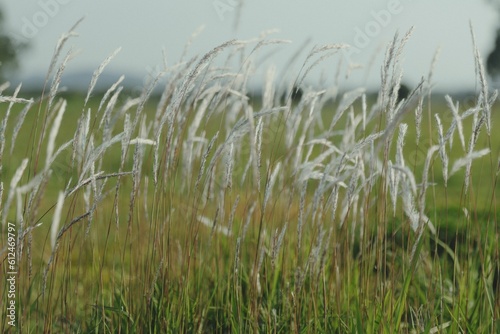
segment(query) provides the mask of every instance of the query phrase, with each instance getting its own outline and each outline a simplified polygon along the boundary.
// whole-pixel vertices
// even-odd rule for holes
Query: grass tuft
[[[21,84],[10,93],[8,84],[0,84],[0,212],[2,221],[0,255],[3,264],[8,262],[8,228],[14,224],[16,233],[16,330],[23,332],[132,333],[247,333],[334,333],[355,332],[380,333],[497,332],[499,328],[500,300],[498,184],[500,165],[500,134],[492,130],[499,117],[496,92],[489,90],[483,66],[472,35],[479,91],[473,102],[431,93],[435,57],[427,79],[422,79],[406,98],[398,96],[403,76],[401,57],[413,30],[389,43],[381,69],[380,89],[374,95],[362,87],[347,91],[341,85],[341,63],[333,86],[309,86],[309,75],[340,55],[345,45],[334,44],[314,47],[300,62],[301,50],[292,56],[285,74],[277,74],[274,65],[265,71],[264,87],[257,92],[248,88],[262,64],[256,60],[261,50],[284,48],[288,41],[272,39],[266,34],[254,40],[224,42],[206,53],[164,68],[146,84],[139,96],[132,96],[123,85],[123,75],[104,92],[94,91],[98,78],[119,50],[112,53],[95,71],[86,94],[69,94],[61,90],[60,82],[74,55],[70,50],[61,61],[69,40],[75,33],[76,26],[59,40],[48,70],[46,86],[38,97],[22,91]],[[7,307],[0,308],[0,331],[9,332]],[[1,300],[7,300],[8,283],[0,283]]]

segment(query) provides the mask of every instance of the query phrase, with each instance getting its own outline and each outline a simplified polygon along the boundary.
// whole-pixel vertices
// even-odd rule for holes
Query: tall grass
[[[450,95],[440,100],[432,96],[432,82],[423,79],[405,100],[398,96],[403,74],[399,61],[411,32],[390,42],[381,69],[381,87],[375,99],[361,88],[343,93],[340,85],[317,90],[306,84],[309,73],[327,59],[340,55],[345,45],[314,46],[291,82],[277,80],[275,68],[269,70],[259,99],[249,88],[259,51],[286,43],[266,37],[250,41],[229,40],[201,56],[186,60],[157,74],[138,96],[126,96],[122,77],[103,94],[94,93],[99,77],[118,50],[97,68],[84,98],[67,97],[59,86],[72,53],[59,57],[74,33],[73,29],[59,40],[47,77],[47,87],[37,98],[20,98],[21,86],[6,96],[7,85],[2,85],[0,134],[2,245],[6,240],[6,222],[15,222],[18,239],[17,312],[16,329],[7,326],[6,298],[7,282],[2,281],[1,331],[106,333],[249,332],[295,333],[310,332],[381,332],[436,333],[440,331],[494,333],[499,329],[500,302],[497,198],[500,140],[494,130],[496,93],[489,90],[480,55],[474,47],[479,93],[473,104],[463,108]],[[294,98],[297,87],[304,91],[299,101]],[[6,259],[6,246],[1,248],[2,259]],[[158,98],[153,93],[160,87],[162,92]]]

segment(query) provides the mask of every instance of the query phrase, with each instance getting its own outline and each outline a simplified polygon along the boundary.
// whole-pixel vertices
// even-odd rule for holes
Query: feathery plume
[[[445,98],[449,108],[451,111],[453,117],[453,121],[448,132],[445,137],[445,142],[447,138],[450,142],[450,150],[452,146],[453,132],[456,127],[459,135],[460,142],[464,151],[466,150],[465,143],[465,139],[463,129],[462,118],[459,114],[459,103],[454,104],[452,98],[448,95],[446,95]]]
[[[59,130],[62,120],[64,114],[66,109],[67,104],[66,100],[63,100],[56,117],[52,125],[47,146],[46,160],[46,164],[45,169],[47,169],[50,167],[49,163],[52,159],[53,151],[54,153],[55,140]]]
[[[51,246],[54,251],[57,236],[59,229],[60,219],[61,221],[61,215],[65,197],[64,192],[60,192],[58,198],[54,211],[54,214],[51,226],[51,232],[50,234]]]
[[[295,86],[300,87],[307,76],[311,71],[321,63],[327,59],[337,54],[341,50],[350,47],[346,44],[330,44],[332,45],[327,45],[320,47],[315,47],[310,53],[306,59],[303,66],[308,62],[310,58],[319,53],[323,53],[316,61],[307,67],[300,79]]]
[[[3,211],[2,227],[5,227],[8,212],[12,201],[17,189],[17,185],[21,179],[24,172],[28,164],[29,159],[25,158],[12,177],[10,184],[10,187]]]
[[[273,238],[273,242],[271,252],[271,264],[273,268],[275,267],[275,263],[279,252],[282,245],[287,228],[288,224],[288,222],[286,222],[278,236],[278,229],[277,229]]]
[[[83,20],[83,18],[80,18],[70,29],[68,32],[63,34],[58,41],[55,48],[54,53],[52,57],[46,77],[46,83],[50,76],[59,58],[59,56],[64,46],[69,39],[69,38],[73,37],[78,36],[74,31],[77,27]]]
[[[442,163],[442,168],[444,181],[445,183],[445,187],[447,187],[448,175],[448,156],[446,152],[446,144],[444,135],[443,131],[443,127],[440,118],[438,114],[434,114],[438,129],[439,147],[439,152]]]
[[[228,237],[232,235],[231,234],[230,230],[226,227],[222,226],[219,224],[217,226],[217,216],[213,220],[203,216],[198,216],[197,219],[201,224],[207,227],[209,227],[214,233],[214,231],[220,234]]]
[[[469,23],[473,46],[476,68],[476,74],[478,77],[481,88],[480,101],[482,101],[482,106],[483,116],[486,122],[486,126],[488,135],[490,135],[491,123],[491,111],[489,103],[489,98],[488,85],[486,77],[486,73],[484,67],[481,55],[478,48],[476,44],[476,39],[473,27],[471,20]]]
[[[56,95],[57,95],[62,76],[67,64],[72,58],[74,55],[72,51],[73,50],[70,50],[65,57],[59,67],[52,82],[49,93],[47,105],[47,109],[50,113],[52,105]]]
[[[202,158],[201,164],[197,179],[195,185],[194,189],[197,190],[202,177],[205,172],[205,167],[206,161],[216,140],[218,137],[219,132],[217,132],[212,138],[208,145],[206,150]]]
[[[281,168],[281,162],[278,162],[275,167],[270,177],[268,178],[265,190],[262,213],[263,212],[265,212],[266,207],[276,180],[279,172]]]
[[[232,177],[234,161],[234,143],[230,143],[229,149],[227,153],[226,162],[225,184],[225,188],[229,188],[228,189],[232,188]]]
[[[428,218],[424,215],[425,207],[425,197],[428,185],[428,175],[430,168],[432,157],[435,152],[439,150],[439,146],[435,145],[430,147],[427,153],[426,159],[424,165],[423,173],[422,178],[422,182],[419,197],[419,224],[423,223],[427,223],[430,230],[435,235],[436,230]]]
[[[417,107],[415,110],[415,119],[416,139],[416,145],[418,145],[420,141],[421,135],[421,127],[423,110],[424,96],[422,89],[423,91],[423,86],[421,86],[418,95],[419,96],[418,101]]]
[[[17,136],[24,122],[26,116],[28,112],[31,108],[35,100],[31,99],[27,101],[25,106],[18,116],[11,138],[11,144],[10,153],[12,154],[15,144]]]
[[[454,164],[449,174],[450,177],[457,172],[462,168],[469,165],[474,160],[482,157],[490,153],[490,149],[486,148],[479,151],[475,151],[468,154],[467,155],[466,157],[458,159]]]
[[[92,93],[99,77],[102,73],[106,67],[117,54],[121,51],[121,47],[119,47],[109,56],[104,60],[101,64],[94,72],[91,79],[85,100],[84,101],[84,108],[85,108]]]

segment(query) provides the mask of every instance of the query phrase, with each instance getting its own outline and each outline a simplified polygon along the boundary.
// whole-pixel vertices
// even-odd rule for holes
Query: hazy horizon
[[[338,62],[342,60],[344,68],[352,68],[361,63],[363,68],[350,72],[348,78],[343,78],[342,85],[376,87],[379,81],[379,71],[385,48],[397,31],[401,36],[413,26],[415,30],[405,49],[402,66],[405,72],[404,82],[413,85],[428,74],[434,54],[440,49],[432,82],[436,89],[454,91],[476,89],[476,79],[469,21],[473,25],[479,51],[484,59],[493,46],[498,14],[484,2],[470,3],[447,0],[436,3],[427,0],[416,3],[408,0],[370,1],[351,3],[332,3],[325,0],[314,3],[244,2],[240,11],[236,0],[218,0],[193,4],[158,2],[145,4],[114,0],[103,3],[92,1],[82,3],[71,0],[41,0],[31,3],[9,2],[3,4],[8,32],[18,40],[29,43],[30,47],[22,57],[19,78],[45,74],[58,38],[83,16],[84,20],[76,30],[80,37],[71,40],[69,44],[78,53],[68,66],[67,73],[94,69],[117,48],[123,48],[109,66],[108,70],[145,78],[163,68],[163,52],[165,52],[168,66],[175,66],[192,35],[201,26],[205,27],[192,42],[187,53],[188,57],[204,53],[219,44],[233,38],[247,40],[258,37],[262,32],[277,29],[269,38],[291,40],[291,44],[267,47],[259,57],[263,59],[256,77],[262,76],[272,64],[281,65],[302,47],[299,63],[315,45],[342,43],[351,45],[351,51],[327,61],[307,79],[309,84],[334,80]]]

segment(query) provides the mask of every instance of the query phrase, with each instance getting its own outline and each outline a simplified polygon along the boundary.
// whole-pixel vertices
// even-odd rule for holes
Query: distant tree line
[[[25,48],[25,44],[16,42],[12,37],[4,33],[6,31],[5,26],[5,20],[4,11],[0,7],[0,84],[5,78],[7,74],[17,69],[19,65],[19,54],[23,48]]]
[[[500,75],[500,28],[498,28],[496,32],[496,36],[495,43],[493,50],[489,53],[487,60],[487,70],[490,75],[495,79],[499,79]]]
[[[487,70],[489,74],[495,81],[500,82],[500,25],[497,29],[496,34],[494,45],[486,60]],[[489,4],[493,6],[500,15],[500,0],[486,0]]]

